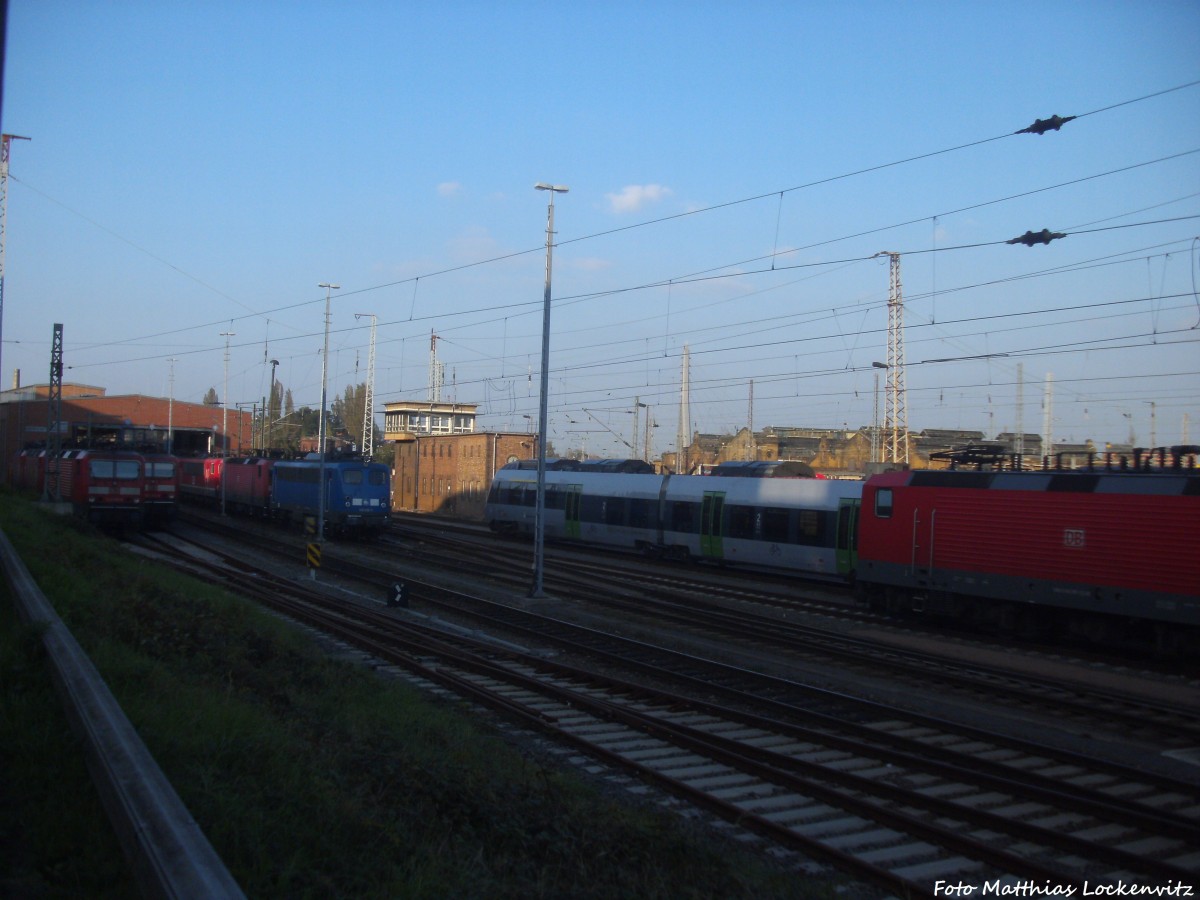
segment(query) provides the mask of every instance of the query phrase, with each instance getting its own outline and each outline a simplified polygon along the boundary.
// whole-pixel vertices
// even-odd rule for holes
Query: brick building
[[[169,429],[173,436],[175,452],[181,455],[201,455],[225,451],[234,454],[249,451],[254,442],[253,416],[251,412],[140,395],[107,396],[103,387],[64,383],[62,387],[59,437],[63,444],[108,442],[131,447],[150,445],[166,447]],[[7,481],[9,467],[18,452],[30,445],[45,446],[51,438],[50,425],[49,384],[18,387],[0,393],[0,474]],[[223,418],[228,431],[222,431]]]
[[[509,462],[536,456],[536,437],[530,434],[471,432],[462,434],[432,435],[403,434],[396,438],[392,478],[392,505],[394,510],[439,513],[464,518],[482,519],[488,489],[494,473]]]

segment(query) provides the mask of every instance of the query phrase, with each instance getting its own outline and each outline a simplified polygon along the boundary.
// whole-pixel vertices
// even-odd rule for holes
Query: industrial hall
[[[133,448],[151,446],[167,449],[180,456],[249,452],[254,440],[253,414],[248,411],[136,394],[108,396],[102,387],[63,382],[58,407],[57,438],[60,446],[111,444],[115,446]],[[50,384],[13,387],[0,393],[0,473],[7,482],[13,458],[26,447],[49,446],[54,436]]]

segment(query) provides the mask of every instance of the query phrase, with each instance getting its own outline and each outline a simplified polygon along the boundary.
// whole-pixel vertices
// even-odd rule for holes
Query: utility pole
[[[1053,426],[1053,383],[1054,377],[1052,373],[1046,373],[1044,393],[1043,448],[1043,457],[1047,460],[1047,466],[1054,453],[1054,442],[1052,434]]]
[[[643,461],[650,462],[652,458],[652,426],[653,428],[651,408],[646,404],[646,417],[644,429],[644,438]]]
[[[434,403],[441,402],[441,393],[444,382],[444,364],[437,361],[436,348],[438,338],[432,330],[431,333],[429,375],[429,402]]]
[[[747,457],[749,461],[754,461],[756,457],[756,444],[754,432],[754,423],[753,419],[754,407],[754,382],[752,378],[749,383],[748,412],[747,426],[748,434],[748,438]]]
[[[168,417],[168,435],[166,452],[172,455],[174,451],[173,442],[173,404],[174,382],[174,366],[178,358],[169,358],[169,394]]]
[[[1017,363],[1016,422],[1016,435],[1014,445],[1014,455],[1016,459],[1016,466],[1019,470],[1024,468],[1023,460],[1025,451],[1024,440],[1024,378],[1023,363]]]
[[[544,598],[544,555],[546,480],[546,454],[548,430],[549,350],[552,290],[552,259],[554,228],[554,198],[556,193],[565,193],[570,190],[567,186],[539,182],[533,187],[549,193],[546,234],[545,284],[544,288],[539,405],[539,423],[537,439],[537,489],[535,506],[534,575],[529,597],[536,599]]]
[[[0,348],[2,348],[4,292],[6,222],[7,210],[7,190],[9,170],[10,150],[10,143],[14,140],[31,140],[31,138],[8,134],[2,134],[0,138]],[[0,362],[0,381],[3,381],[3,366]]]
[[[643,405],[640,401],[640,397],[635,397],[635,402],[633,408],[633,415],[632,432],[630,444],[632,450],[635,455],[638,453],[639,435],[639,410]]]
[[[676,472],[680,474],[688,474],[689,468],[687,456],[691,438],[690,417],[690,401],[689,397],[690,385],[690,348],[686,344],[683,349],[681,381],[681,398],[676,443],[677,451]]]
[[[268,408],[264,414],[268,423],[268,429],[266,440],[267,448],[273,447],[274,416],[276,391],[276,379],[275,377],[276,369],[280,362],[276,359],[270,359],[271,371],[270,397],[268,403]],[[282,397],[280,397],[280,402],[279,406],[280,414],[282,413]]]
[[[369,316],[371,320],[371,327],[368,358],[368,369],[364,395],[364,402],[362,450],[364,458],[369,461],[373,457],[374,443],[373,392],[375,369],[376,327],[377,318],[375,314],[355,314],[355,318]]]
[[[870,461],[877,464],[879,461],[879,376],[878,371],[873,373],[874,382],[873,405],[873,411],[870,446]]]
[[[229,454],[229,447],[227,423],[228,397],[229,339],[236,334],[232,332],[225,332],[220,334],[225,340],[224,363],[224,384],[222,396],[222,407],[223,411],[222,420],[221,456],[226,459]],[[226,493],[225,484],[226,480],[223,475],[221,481],[221,512],[222,516],[226,515]]]
[[[321,407],[319,417],[319,458],[318,477],[319,481],[318,504],[317,541],[321,544],[324,540],[324,521],[326,513],[326,499],[327,487],[325,482],[326,470],[326,417],[328,374],[328,346],[331,314],[330,310],[331,294],[332,289],[340,289],[340,285],[329,283],[319,283],[317,287],[326,288],[326,297],[324,323],[324,342],[322,360],[322,376]],[[317,576],[315,567],[312,571],[312,577]]]
[[[48,423],[48,442],[46,468],[46,484],[43,499],[56,501],[61,499],[60,469],[61,441],[63,350],[63,324],[55,323],[53,330],[52,355],[50,369],[50,381]],[[51,491],[51,479],[54,486]]]
[[[890,271],[887,383],[885,406],[886,462],[908,465],[909,461],[904,340],[903,333],[903,305],[900,270],[900,253],[890,251],[882,251],[875,256],[887,255],[890,260]]]

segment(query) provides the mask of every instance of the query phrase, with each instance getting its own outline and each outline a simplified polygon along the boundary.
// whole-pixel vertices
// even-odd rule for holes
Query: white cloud
[[[660,201],[672,193],[669,188],[656,184],[649,185],[630,185],[625,187],[618,193],[610,193],[606,195],[609,202],[611,211],[618,214],[637,212],[649,203]]]
[[[440,196],[449,197],[457,195],[462,193],[464,189],[461,183],[452,181],[439,183],[436,190]]]

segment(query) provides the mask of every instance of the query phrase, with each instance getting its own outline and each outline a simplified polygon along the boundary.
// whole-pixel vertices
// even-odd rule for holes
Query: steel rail
[[[318,598],[314,609],[305,601],[287,611],[335,633],[375,655],[411,670],[418,665],[422,676],[445,684],[445,679],[463,680],[439,666],[431,666],[425,658],[432,656],[485,677],[554,697],[560,703],[650,734],[667,735],[672,744],[685,747],[794,792],[815,797],[858,815],[899,829],[1014,874],[1048,880],[1058,874],[1054,868],[1028,861],[933,823],[922,822],[864,799],[863,795],[882,794],[900,807],[923,806],[932,813],[1052,847],[1089,857],[1098,852],[1108,864],[1165,877],[1188,877],[1193,873],[1165,862],[1152,862],[1113,846],[1105,847],[1067,835],[900,789],[875,790],[881,785],[764,751],[612,702],[583,694],[567,685],[556,685],[478,657],[478,650],[462,650],[460,638],[448,642],[446,634],[409,623],[400,625],[391,617],[362,609],[328,608],[328,598]],[[797,846],[795,833],[726,802],[697,792],[688,785],[615,754],[615,759],[623,768],[633,768],[708,808],[720,803],[740,821],[785,845]],[[614,681],[576,668],[524,656],[522,664],[571,680],[586,679],[623,695],[651,693],[642,686]],[[834,863],[895,891],[897,873],[862,868],[864,861],[838,855]],[[520,709],[518,701],[466,681],[465,690],[510,713]],[[256,576],[249,586],[278,608],[282,598]],[[536,710],[521,716],[558,735],[562,730]],[[811,855],[832,860],[828,847],[819,842],[802,848]],[[822,785],[812,779],[831,779],[858,798]],[[604,748],[585,740],[590,751],[608,758]],[[1161,827],[1164,817],[1146,816]],[[857,746],[853,752],[871,754],[872,750]],[[776,723],[759,722],[755,725],[772,729]],[[908,883],[903,890],[912,891],[919,886]]]

